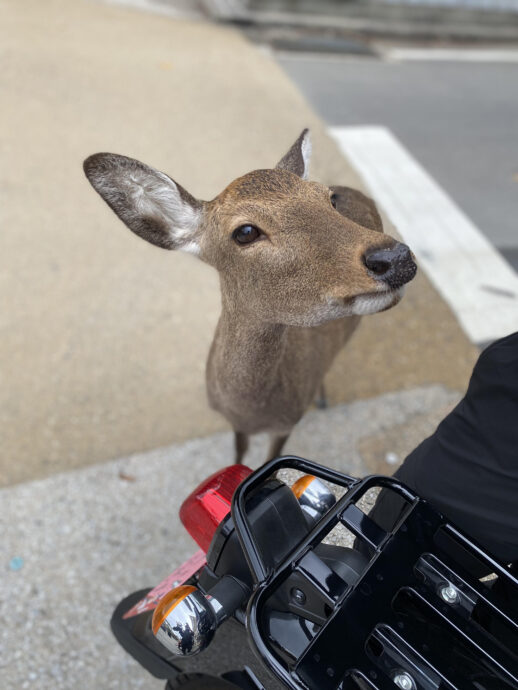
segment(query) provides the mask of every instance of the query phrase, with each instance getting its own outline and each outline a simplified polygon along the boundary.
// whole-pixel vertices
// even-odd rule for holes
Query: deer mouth
[[[360,316],[378,313],[389,309],[396,305],[402,299],[404,292],[404,285],[396,288],[390,288],[370,293],[366,293],[353,298],[351,304],[351,310],[353,314]]]

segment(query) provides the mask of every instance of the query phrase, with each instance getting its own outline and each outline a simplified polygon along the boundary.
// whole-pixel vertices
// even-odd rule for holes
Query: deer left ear
[[[111,153],[99,153],[91,156],[84,162],[84,171],[93,187],[118,216],[133,232],[154,245],[167,249],[178,249],[196,254],[200,253],[200,225],[205,203],[195,199],[185,190],[165,174],[134,159]]]
[[[308,179],[309,169],[309,162],[311,155],[311,141],[309,129],[306,128],[289,150],[279,162],[276,166],[277,169],[284,169],[295,174],[304,179]]]

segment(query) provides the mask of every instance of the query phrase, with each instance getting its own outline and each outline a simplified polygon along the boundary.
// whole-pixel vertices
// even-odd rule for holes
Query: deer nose
[[[417,271],[417,267],[413,259],[413,256],[408,246],[398,242],[391,247],[387,248],[376,248],[366,251],[363,258],[366,266],[375,276],[377,280],[382,280],[388,284],[393,289],[400,287],[413,279]]]

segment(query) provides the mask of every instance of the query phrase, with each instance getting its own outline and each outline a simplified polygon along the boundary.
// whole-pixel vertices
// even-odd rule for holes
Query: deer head
[[[383,233],[379,216],[373,202],[362,194],[348,188],[326,186],[307,179],[311,148],[308,130],[304,131],[275,168],[253,171],[233,181],[212,201],[197,200],[168,176],[136,160],[110,153],[97,153],[84,162],[85,173],[92,185],[124,223],[137,235],[159,247],[189,252],[217,269],[220,275],[223,299],[227,304],[266,322],[298,326],[314,326],[339,317],[374,313],[394,306],[402,296],[403,285],[414,277],[416,266],[409,248]]]

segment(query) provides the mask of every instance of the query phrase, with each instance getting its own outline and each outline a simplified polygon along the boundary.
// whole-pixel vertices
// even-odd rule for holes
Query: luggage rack
[[[374,475],[360,480],[295,456],[286,456],[271,461],[245,479],[235,492],[232,504],[232,516],[238,536],[256,585],[248,606],[247,629],[255,651],[275,676],[293,690],[330,690],[356,688],[419,690],[507,690],[518,689],[518,621],[507,612],[501,594],[480,581],[480,569],[494,573],[518,602],[518,581],[507,568],[494,560],[425,501],[396,479]],[[346,492],[277,568],[266,566],[249,524],[245,509],[245,499],[273,473],[283,469],[299,470],[345,488]],[[280,654],[266,628],[268,602],[294,570],[327,605],[330,615],[299,657],[290,661]],[[368,564],[355,583],[348,585],[314,553],[314,549],[338,523],[344,525],[371,554]],[[384,530],[355,504],[366,492],[376,487],[391,490],[401,498],[405,507],[391,531]]]

